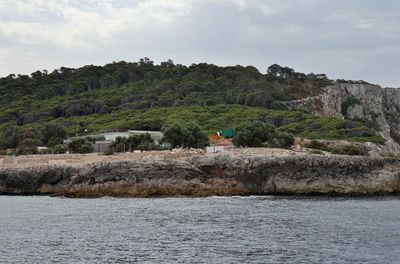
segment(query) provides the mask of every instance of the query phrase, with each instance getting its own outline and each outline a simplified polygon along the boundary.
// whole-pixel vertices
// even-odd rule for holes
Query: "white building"
[[[215,144],[209,145],[211,146],[206,147],[206,152],[209,153],[215,153],[224,152],[226,151],[234,148],[234,144],[229,140],[226,139],[222,141]]]

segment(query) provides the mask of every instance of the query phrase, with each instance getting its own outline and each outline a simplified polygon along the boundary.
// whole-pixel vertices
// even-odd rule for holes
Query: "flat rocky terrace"
[[[95,163],[107,163],[117,161],[124,161],[135,160],[145,158],[174,159],[180,159],[196,155],[204,154],[204,151],[195,149],[187,150],[181,150],[168,151],[149,151],[141,152],[121,153],[117,153],[113,155],[105,155],[100,153],[78,154],[57,154],[35,155],[7,156],[0,156],[0,168],[23,168],[35,166],[57,165],[60,166],[64,165],[69,166],[80,166]]]
[[[196,155],[216,155],[214,154],[207,154],[201,149],[190,149],[186,150],[178,149],[170,151],[150,151],[126,153],[117,153],[113,155],[105,155],[96,153],[82,154],[57,154],[35,155],[7,156],[0,156],[0,168],[24,168],[36,166],[42,166],[53,165],[60,166],[64,165],[69,166],[81,166],[93,163],[107,163],[119,161],[125,161],[143,159],[165,159],[169,160],[174,159],[184,159]],[[228,150],[231,153],[247,156],[248,155],[262,155],[266,157],[282,156],[305,155],[304,152],[283,149],[265,148],[244,148],[240,149]]]

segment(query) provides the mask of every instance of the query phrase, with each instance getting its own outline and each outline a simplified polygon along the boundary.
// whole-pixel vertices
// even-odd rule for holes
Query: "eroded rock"
[[[128,161],[97,163],[80,167],[56,166],[35,167],[22,169],[10,168],[0,168],[0,194],[49,194],[73,197],[92,197],[107,196],[130,197],[167,196],[190,195],[188,196],[271,194],[327,194],[366,195],[396,193],[400,192],[400,160],[396,159],[374,157],[302,155],[276,156],[268,156],[255,153],[254,155],[244,154],[239,151],[219,154],[193,156],[183,160],[143,159]]]

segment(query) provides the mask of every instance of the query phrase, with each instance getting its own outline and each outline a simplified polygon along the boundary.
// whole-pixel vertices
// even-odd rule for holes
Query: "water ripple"
[[[400,236],[400,200],[395,197],[364,198],[324,197],[220,197],[196,198],[128,199],[103,198],[99,199],[68,199],[44,197],[18,197],[0,196],[0,263],[215,263],[400,263],[400,248],[398,244]]]

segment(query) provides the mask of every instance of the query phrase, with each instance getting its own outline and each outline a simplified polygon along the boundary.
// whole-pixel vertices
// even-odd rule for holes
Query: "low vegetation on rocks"
[[[352,144],[348,144],[339,146],[328,146],[328,145],[317,140],[312,140],[311,142],[304,144],[304,147],[309,148],[313,150],[317,150],[329,152],[333,154],[345,155],[360,156],[366,156],[368,155],[368,151],[365,146],[361,145]]]

